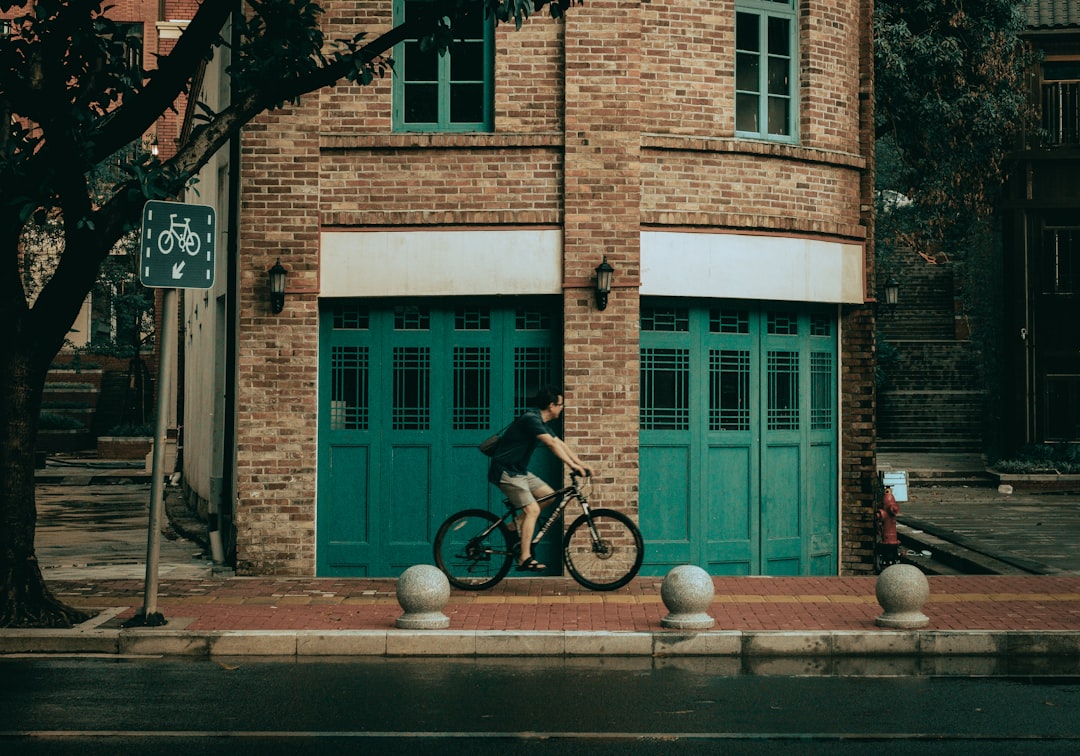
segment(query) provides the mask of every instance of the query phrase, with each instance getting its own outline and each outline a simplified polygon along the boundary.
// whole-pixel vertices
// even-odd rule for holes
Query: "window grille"
[[[768,404],[767,413],[769,430],[799,430],[799,356],[798,352],[780,351],[769,351],[768,356]]]
[[[749,315],[748,311],[711,310],[710,315],[710,332],[714,333],[749,334]]]
[[[833,407],[834,401],[833,378],[833,358],[830,353],[812,352],[811,357],[811,430],[829,430],[833,428]]]
[[[453,390],[454,394],[453,427],[458,430],[476,430],[490,428],[490,400],[491,364],[490,347],[454,347],[453,358],[454,371]]]
[[[392,414],[394,430],[427,430],[430,426],[430,349],[426,347],[395,347],[393,351],[393,395]]]
[[[690,375],[689,364],[690,352],[684,349],[652,348],[641,350],[640,378],[641,382],[640,421],[642,429],[653,430],[686,430],[689,426],[689,387]]]
[[[689,308],[677,307],[661,307],[647,306],[642,308],[641,315],[641,329],[645,331],[666,332],[689,332]]]
[[[553,384],[554,374],[551,348],[546,346],[514,347],[514,413],[520,414],[529,408],[529,401],[536,393],[539,388]]]
[[[746,350],[710,350],[710,393],[709,422],[711,431],[745,431],[750,429],[750,352]]]
[[[331,400],[330,423],[332,430],[367,430],[369,419],[369,351],[367,346],[333,346],[331,353]]]

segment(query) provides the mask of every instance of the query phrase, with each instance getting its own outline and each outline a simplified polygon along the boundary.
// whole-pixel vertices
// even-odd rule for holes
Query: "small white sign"
[[[906,471],[895,471],[882,473],[882,482],[884,486],[892,489],[893,496],[897,502],[904,502],[908,500],[908,481]]]

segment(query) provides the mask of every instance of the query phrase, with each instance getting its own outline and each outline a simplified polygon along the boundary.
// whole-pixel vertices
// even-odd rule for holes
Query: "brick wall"
[[[391,83],[332,88],[256,123],[244,136],[238,481],[240,571],[310,575],[314,570],[318,233],[328,226],[561,226],[564,236],[566,440],[604,476],[603,504],[637,512],[639,241],[641,227],[763,231],[867,243],[867,277],[872,282],[872,82],[869,2],[800,2],[800,138],[798,146],[733,139],[733,2],[685,4],[667,0],[638,5],[599,0],[572,8],[563,24],[537,16],[516,33],[509,24],[497,31],[494,134],[391,134]],[[841,571],[866,572],[871,561],[874,469],[873,313],[864,306],[845,307],[841,319]],[[390,24],[389,2],[325,2],[329,34],[380,33]],[[265,272],[278,256],[290,272],[286,312],[272,317],[265,302]],[[615,269],[615,287],[605,312],[595,310],[592,272],[605,256]]]
[[[587,460],[595,464],[604,483],[604,503],[636,514],[638,472],[638,305],[637,286],[640,276],[640,114],[641,26],[639,5],[599,0],[573,9],[565,24],[566,56],[564,262],[565,373],[567,410],[566,433],[569,444],[579,447]],[[614,269],[614,286],[606,311],[597,311],[594,300],[594,269],[606,257]]]
[[[875,373],[875,310],[873,306],[875,273],[873,197],[874,183],[874,166],[873,43],[871,33],[873,13],[873,0],[860,0],[858,4],[861,31],[857,48],[859,64],[858,105],[858,123],[859,153],[867,162],[860,178],[860,220],[866,231],[865,276],[864,285],[870,307],[846,310],[841,323],[842,394],[841,407],[843,421],[841,459],[841,572],[848,574],[871,573],[874,536],[874,513],[877,502],[876,420],[877,404]]]
[[[261,118],[244,133],[241,161],[250,168],[243,175],[240,238],[240,319],[238,331],[237,498],[237,571],[241,574],[311,575],[314,569],[317,378],[317,305],[319,146],[319,98],[311,97],[294,106]],[[279,258],[288,271],[286,308],[278,315],[271,314],[267,294],[267,271]]]
[[[501,224],[554,224],[561,221],[563,171],[561,150],[547,141],[516,138],[444,136],[421,139],[411,137],[394,140],[343,137],[325,140],[336,148],[326,150],[321,176],[323,222],[328,225]]]
[[[848,161],[843,155],[830,162],[821,154],[816,160],[800,162],[797,171],[791,168],[792,148],[774,148],[764,155],[759,149],[749,153],[736,139],[705,145],[698,141],[653,138],[648,141],[650,149],[642,155],[642,223],[668,225],[703,225],[732,228],[757,229],[851,237],[861,240],[865,232],[859,221],[858,207],[850,201],[859,190],[862,161]]]

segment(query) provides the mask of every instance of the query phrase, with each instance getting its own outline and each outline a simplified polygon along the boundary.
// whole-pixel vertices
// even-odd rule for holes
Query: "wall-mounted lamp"
[[[271,312],[276,315],[283,310],[285,299],[285,288],[287,271],[278,260],[268,271],[270,302]]]
[[[159,145],[158,140],[156,132],[152,139],[151,144],[151,153],[154,158],[159,157]]]
[[[894,277],[890,276],[885,283],[884,288],[884,303],[889,310],[894,309],[898,303],[898,299],[900,284]]]
[[[602,311],[607,308],[608,299],[611,289],[614,270],[607,260],[605,255],[601,264],[595,268],[596,278],[596,297],[597,309]]]
[[[12,28],[11,22],[7,19],[0,19],[0,38],[6,38],[10,36]]]

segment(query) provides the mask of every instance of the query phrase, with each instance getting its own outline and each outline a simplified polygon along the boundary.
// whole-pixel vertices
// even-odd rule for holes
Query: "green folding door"
[[[697,564],[713,574],[768,575],[835,574],[837,567],[837,337],[834,310],[769,305],[711,304],[643,300],[641,321],[640,522],[646,542],[645,574],[661,575],[677,564]]]
[[[501,497],[486,481],[487,460],[475,447],[492,429],[498,430],[524,409],[527,397],[539,384],[554,383],[558,374],[558,302],[519,297],[510,308],[501,300],[442,300],[394,304],[364,301],[326,301],[321,308],[317,570],[320,575],[395,576],[411,565],[432,562],[432,540],[439,525],[449,513],[471,506],[501,511]],[[538,456],[534,471],[557,484],[559,471],[549,457]],[[554,550],[539,553],[556,566]]]

